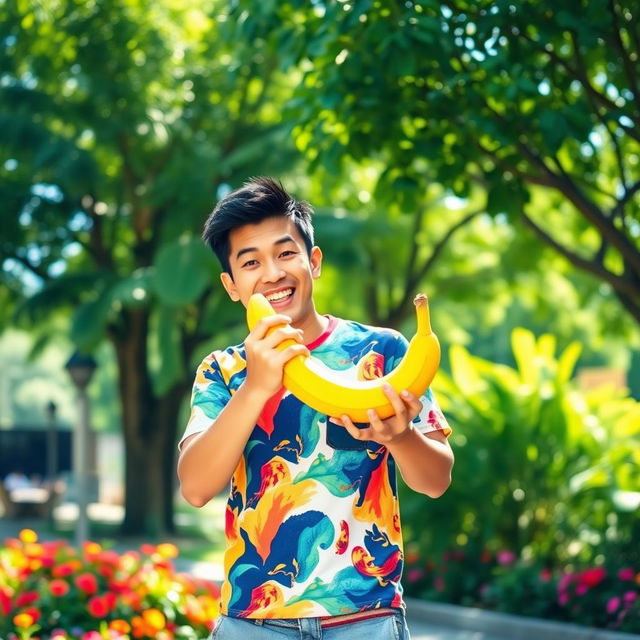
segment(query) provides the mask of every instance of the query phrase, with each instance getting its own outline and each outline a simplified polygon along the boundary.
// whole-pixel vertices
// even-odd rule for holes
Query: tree
[[[304,75],[289,106],[298,119],[297,141],[312,164],[329,166],[339,173],[344,158],[381,158],[389,168],[380,182],[395,194],[420,194],[433,178],[464,199],[479,184],[487,193],[486,210],[523,224],[576,267],[605,282],[632,317],[640,321],[640,167],[640,38],[636,3],[622,0],[561,1],[557,3],[448,0],[397,3],[387,0],[340,3],[257,3],[246,0],[239,2],[234,17],[237,33],[267,38],[286,65],[298,65]],[[536,207],[540,193],[553,198],[552,210]]]
[[[118,365],[118,384],[126,453],[124,533],[156,533],[173,529],[174,462],[179,408],[192,383],[193,359],[203,342],[237,324],[237,312],[231,314],[219,287],[212,287],[219,271],[214,259],[198,238],[205,216],[221,193],[253,173],[280,172],[296,159],[273,105],[283,88],[266,51],[258,45],[241,58],[219,38],[219,2],[155,3],[135,0],[127,3],[7,3],[0,5],[0,60],[3,71],[0,95],[0,149],[5,159],[0,168],[3,202],[0,258],[9,292],[0,294],[11,302],[26,298],[20,317],[45,322],[54,308],[72,312],[71,335],[77,345],[88,351],[105,338],[112,344]],[[280,153],[269,153],[276,144]]]

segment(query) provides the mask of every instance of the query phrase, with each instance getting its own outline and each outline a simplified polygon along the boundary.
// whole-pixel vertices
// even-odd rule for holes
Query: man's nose
[[[283,278],[285,274],[284,270],[275,263],[273,262],[269,262],[264,265],[264,270],[262,276],[263,282],[275,282]]]

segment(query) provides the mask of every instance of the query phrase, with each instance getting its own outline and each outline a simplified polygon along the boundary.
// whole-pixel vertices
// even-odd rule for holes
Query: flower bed
[[[21,532],[18,539],[8,539],[0,550],[0,638],[8,640],[127,640],[134,639],[177,640],[196,640],[207,636],[218,613],[219,589],[216,585],[175,571],[172,562],[179,552],[173,544],[142,545],[139,551],[128,551],[121,554],[103,548],[95,542],[87,542],[80,551],[63,541],[39,542],[35,532],[27,529]]]
[[[404,578],[405,591],[408,596],[483,608],[522,615],[573,622],[579,624],[629,632],[640,632],[640,571],[631,567],[602,566],[577,568],[554,571],[531,562],[519,561],[511,551],[470,553],[463,549],[452,550],[435,559],[424,562],[417,551],[408,548]]]

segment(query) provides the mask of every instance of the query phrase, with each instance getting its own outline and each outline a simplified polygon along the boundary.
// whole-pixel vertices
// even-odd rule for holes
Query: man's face
[[[276,312],[291,316],[294,326],[304,321],[314,310],[312,299],[313,280],[320,276],[322,253],[318,247],[314,247],[309,257],[302,237],[293,222],[285,216],[265,218],[261,223],[241,226],[231,231],[229,236],[230,250],[229,261],[233,277],[226,272],[221,275],[222,282],[232,300],[241,302],[246,306],[251,295],[261,293],[268,298]]]

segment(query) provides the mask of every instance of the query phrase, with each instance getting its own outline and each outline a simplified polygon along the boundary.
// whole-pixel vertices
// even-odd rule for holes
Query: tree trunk
[[[126,535],[159,535],[164,533],[164,511],[166,483],[163,478],[166,467],[164,462],[168,439],[162,414],[163,405],[154,396],[148,366],[147,346],[149,315],[148,309],[124,309],[120,317],[123,326],[112,336],[117,358],[119,375],[118,384],[122,410],[122,419],[125,447],[125,515],[121,532]]]
[[[176,487],[176,474],[177,438],[182,426],[178,424],[179,414],[181,405],[190,388],[191,381],[183,381],[176,384],[163,395],[158,401],[159,412],[158,419],[158,427],[165,434],[161,454],[162,481],[163,483],[161,511],[162,515],[162,528],[165,533],[175,533],[174,510],[174,499]]]

